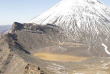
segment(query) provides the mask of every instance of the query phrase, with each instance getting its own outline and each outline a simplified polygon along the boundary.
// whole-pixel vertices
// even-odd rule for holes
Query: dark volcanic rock
[[[25,50],[30,51],[35,50],[39,48],[45,47],[53,45],[56,45],[59,41],[59,40],[63,39],[60,37],[62,37],[59,31],[60,30],[61,30],[60,28],[56,26],[46,25],[45,26],[41,25],[34,25],[30,23],[31,24],[25,24],[27,23],[23,24],[17,23],[15,24],[14,22],[13,28],[12,26],[12,30],[11,28],[13,34],[7,34],[10,40],[10,36],[12,40],[10,41],[13,41],[14,39],[15,43],[14,44],[18,43],[16,44],[19,45],[19,44],[22,45]]]
[[[20,30],[24,27],[23,26],[21,23],[15,22],[14,23],[12,27],[12,32],[14,32],[18,30]]]

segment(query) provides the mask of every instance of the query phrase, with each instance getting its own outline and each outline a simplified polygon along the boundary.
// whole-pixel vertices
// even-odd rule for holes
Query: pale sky
[[[18,22],[23,23],[27,22],[34,17],[43,12],[46,10],[47,10],[52,7],[52,6],[56,4],[60,1],[62,0],[0,0],[0,25],[8,25],[13,23],[14,22]],[[110,0],[100,0],[100,1],[109,6],[110,6]]]

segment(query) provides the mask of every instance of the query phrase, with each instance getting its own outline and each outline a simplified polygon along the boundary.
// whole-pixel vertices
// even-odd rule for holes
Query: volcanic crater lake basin
[[[88,58],[87,56],[78,56],[73,54],[76,52],[80,52],[76,49],[81,48],[84,46],[82,44],[74,43],[67,42],[65,43],[59,43],[59,45],[47,47],[39,49],[38,50],[35,54],[34,52],[33,55],[40,59],[49,61],[53,61],[66,62],[78,62],[84,60]]]

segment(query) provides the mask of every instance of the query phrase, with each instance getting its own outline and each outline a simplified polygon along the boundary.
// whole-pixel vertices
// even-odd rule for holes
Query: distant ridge
[[[9,30],[10,28],[11,30],[11,25],[0,25],[0,34],[1,34]]]

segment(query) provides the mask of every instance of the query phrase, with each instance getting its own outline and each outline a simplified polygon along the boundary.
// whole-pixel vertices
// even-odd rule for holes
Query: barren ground
[[[63,54],[55,54],[46,52],[43,52],[39,53],[35,53],[34,55],[41,59],[42,59],[50,61],[61,61],[65,62],[74,61],[80,61],[88,58],[86,57],[80,57],[74,56]]]

